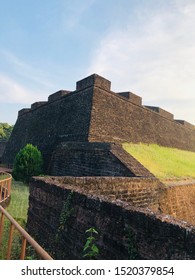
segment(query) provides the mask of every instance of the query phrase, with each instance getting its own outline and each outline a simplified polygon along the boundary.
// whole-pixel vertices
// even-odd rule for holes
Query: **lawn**
[[[130,154],[134,157],[148,169],[152,173],[157,177],[161,179],[174,178],[195,178],[195,153],[193,152],[180,150],[178,149],[159,146],[155,144],[145,144],[139,143],[141,144],[124,143],[123,148]]]
[[[29,191],[29,187],[21,182],[17,182],[13,180],[12,182],[11,193],[11,201],[9,205],[6,209],[9,214],[23,227],[25,228],[26,223],[27,219],[28,203]],[[10,224],[6,217],[5,219],[4,230],[2,245],[2,247],[0,247],[0,259],[6,259],[6,251],[8,239],[9,229]],[[18,259],[18,258],[20,254],[20,250],[21,238],[16,229],[14,232],[13,246],[12,249],[12,259]]]

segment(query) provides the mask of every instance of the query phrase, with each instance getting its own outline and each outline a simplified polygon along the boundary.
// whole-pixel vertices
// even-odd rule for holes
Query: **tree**
[[[4,140],[2,141],[4,141],[8,140],[10,136],[13,129],[13,126],[8,124],[9,123],[0,123],[0,141]]]
[[[42,170],[43,161],[41,153],[38,149],[38,148],[34,146],[31,144],[27,144],[24,148],[19,151],[15,158],[14,163],[12,175],[15,180],[24,181],[22,182],[28,183],[30,179],[32,176],[36,176],[41,174]]]

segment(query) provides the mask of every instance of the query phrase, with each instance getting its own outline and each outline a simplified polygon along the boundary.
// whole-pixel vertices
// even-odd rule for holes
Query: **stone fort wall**
[[[6,144],[8,142],[4,141],[0,141],[0,162],[1,164],[3,154],[6,146]]]
[[[48,102],[37,102],[31,105],[30,109],[23,109],[19,111],[18,118],[4,154],[3,159],[5,163],[13,163],[14,158],[17,153],[25,144],[30,143],[37,146],[42,151],[47,169],[49,168],[51,157],[58,144],[68,141],[77,142],[113,142],[117,143],[126,142],[131,142],[156,143],[160,145],[195,151],[195,130],[193,125],[181,120],[174,120],[172,114],[158,107],[147,107],[142,105],[142,101],[140,97],[130,92],[125,92],[115,93],[110,90],[111,82],[95,74],[77,82],[76,88],[73,92],[62,90],[49,96]]]
[[[19,150],[22,148],[28,143],[35,145],[40,149],[43,155],[46,165],[48,165],[52,153],[55,148],[62,140],[67,141],[87,141],[90,122],[90,115],[92,104],[92,93],[91,89],[84,89],[86,90],[73,92],[61,91],[58,92],[49,96],[48,102],[37,102],[31,105],[31,109],[23,109],[19,111],[17,120],[10,138],[7,144],[3,159],[5,163],[11,164]]]
[[[155,177],[146,168],[124,150],[121,145],[113,143],[82,142],[61,142],[56,148],[52,155],[50,163],[49,174],[56,176],[99,176],[140,177]]]
[[[163,187],[154,179],[135,178],[87,177],[78,178],[72,177],[55,177],[51,178],[34,178],[31,183],[30,190],[29,207],[27,227],[29,232],[48,250],[52,253],[55,259],[83,259],[83,250],[86,239],[85,231],[91,227],[93,227],[98,231],[97,242],[100,252],[97,259],[195,259],[195,227],[181,220],[177,220],[166,213],[160,213],[159,204],[163,195]],[[181,204],[180,207],[186,207]]]
[[[181,149],[195,151],[195,131],[194,126],[188,123],[174,120],[172,114],[158,107],[150,107],[142,106],[140,97],[136,96],[136,100],[134,94],[128,93],[128,95],[124,96],[119,93],[115,93],[97,88],[95,87],[93,97],[93,110],[92,108],[89,136],[89,141],[106,141],[111,142],[156,143],[163,146],[173,147]]]

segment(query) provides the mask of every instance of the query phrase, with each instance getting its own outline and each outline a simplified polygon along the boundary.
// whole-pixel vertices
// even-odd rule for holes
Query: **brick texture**
[[[90,115],[92,103],[92,91],[89,89],[78,92],[69,93],[64,95],[64,92],[57,94],[56,98],[53,96],[49,98],[49,102],[45,103],[40,106],[34,105],[32,109],[27,111],[27,113],[20,113],[5,151],[3,158],[5,163],[13,163],[14,158],[18,151],[28,143],[35,145],[40,149],[43,155],[45,163],[45,170],[47,170],[51,155],[56,146],[62,141],[87,141],[90,121]],[[61,98],[58,98],[61,93]]]
[[[111,176],[134,177],[154,177],[149,171],[134,158],[127,153],[120,145],[109,143],[99,143],[77,142],[64,142],[59,145],[53,153],[50,165],[49,174],[56,176]]]
[[[173,147],[181,149],[195,151],[195,132],[193,124],[190,126],[174,121],[171,114],[158,108],[158,112],[150,109],[143,106],[139,106],[125,98],[112,92],[103,90],[95,87],[93,97],[93,104],[91,116],[89,136],[89,141],[101,142],[104,141],[111,142],[156,143],[163,146]]]
[[[184,222],[176,220],[169,215],[158,214],[155,210],[152,211],[148,208],[154,206],[154,201],[151,201],[151,197],[160,198],[156,193],[158,183],[153,180],[149,180],[129,178],[128,180],[121,178],[92,178],[54,177],[44,179],[38,178],[34,178],[30,187],[30,193],[28,219],[27,226],[28,230],[44,247],[51,252],[56,259],[83,259],[83,250],[86,239],[85,231],[91,227],[95,227],[99,234],[96,242],[100,252],[97,259],[195,259],[195,227]],[[65,220],[62,226],[62,213],[65,205],[69,199],[69,215]],[[144,201],[144,195],[146,204],[139,204],[139,201]],[[128,193],[131,201],[125,200]]]
[[[190,183],[186,182],[181,184],[177,183],[174,184],[165,189],[162,196],[160,200],[160,205],[159,207],[163,213],[166,213],[178,219],[186,221],[191,224],[195,226],[195,181],[194,183]]]

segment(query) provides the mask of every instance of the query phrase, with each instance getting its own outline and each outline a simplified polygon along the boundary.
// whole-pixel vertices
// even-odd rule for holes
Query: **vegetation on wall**
[[[12,174],[15,180],[25,182],[27,182],[27,184],[32,176],[36,176],[41,174],[42,170],[43,161],[41,153],[38,149],[38,148],[34,146],[31,144],[27,144],[24,148],[20,150],[18,154],[16,156],[14,162],[13,172]]]
[[[173,178],[181,178],[188,177],[195,178],[195,152],[180,150],[175,148],[163,147],[156,144],[145,144],[139,143],[141,144],[124,143],[123,148],[130,154],[134,157],[142,164],[152,173],[157,177],[162,179]]]
[[[95,239],[94,235],[98,235],[98,233],[95,228],[92,227],[85,231],[87,232],[84,232],[88,235],[87,238],[86,242],[84,246],[83,253],[83,257],[86,258],[91,259],[95,259],[99,253],[99,250],[95,243],[96,241],[96,237]]]
[[[0,123],[0,141],[7,141],[9,138],[13,129],[13,125],[9,125],[8,123]]]

